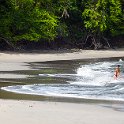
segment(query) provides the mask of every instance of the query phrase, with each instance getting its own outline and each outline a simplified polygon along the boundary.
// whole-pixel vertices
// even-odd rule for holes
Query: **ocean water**
[[[6,91],[11,92],[22,94],[28,94],[42,96],[56,97],[77,98],[83,99],[104,100],[111,100],[124,101],[124,63],[123,59],[117,59],[109,61],[110,60],[108,60],[84,62],[74,62],[66,61],[66,64],[64,61],[58,64],[51,64],[51,62],[46,63],[42,64],[38,63],[33,64],[35,65],[34,70],[40,72],[34,75],[34,79],[36,79],[33,84],[25,84],[14,85],[3,87],[1,89]],[[121,73],[119,78],[118,79],[114,79],[114,73],[115,67],[120,64]],[[45,80],[52,80],[54,81],[50,82],[45,83]],[[40,79],[42,82],[40,83],[36,81]]]

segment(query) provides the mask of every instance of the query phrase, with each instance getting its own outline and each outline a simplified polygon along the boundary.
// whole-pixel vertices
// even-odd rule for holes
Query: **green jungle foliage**
[[[40,42],[45,41],[45,42],[54,43],[61,40],[65,43],[73,47],[83,48],[90,47],[88,48],[98,49],[104,46],[112,47],[111,46],[114,42],[114,37],[124,37],[124,0],[0,0],[0,41],[3,41],[10,45],[14,46],[18,42],[23,41],[27,42],[34,41]],[[61,46],[61,43],[58,45]]]

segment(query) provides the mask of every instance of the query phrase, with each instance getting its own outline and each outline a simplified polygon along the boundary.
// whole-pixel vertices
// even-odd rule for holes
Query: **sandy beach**
[[[70,103],[58,102],[36,101],[12,100],[8,100],[0,99],[0,120],[1,124],[123,124],[124,122],[124,114],[123,110],[124,110],[123,104],[118,104],[112,103],[109,107],[105,107],[99,104],[81,103]],[[20,70],[25,70],[29,67],[23,65],[28,64],[25,62],[43,62],[47,61],[64,60],[88,59],[99,58],[121,57],[124,57],[124,49],[118,49],[116,50],[101,50],[97,51],[91,50],[82,50],[75,52],[65,52],[61,53],[61,52],[39,53],[0,53],[0,70],[3,71],[10,71],[18,68]]]
[[[3,124],[123,124],[124,122],[124,112],[119,111],[109,108],[103,107],[99,105],[89,104],[83,104],[67,103],[53,102],[49,102],[29,101],[24,101],[0,100],[0,122]]]
[[[99,51],[91,50],[79,50],[74,52],[70,51],[64,51],[60,52],[56,51],[43,52],[39,53],[14,53],[12,52],[8,53],[10,52],[4,53],[0,53],[0,62],[42,62],[49,61],[64,60],[68,60],[85,59],[102,58],[119,57],[124,57],[124,49],[119,49],[115,50],[97,50]]]

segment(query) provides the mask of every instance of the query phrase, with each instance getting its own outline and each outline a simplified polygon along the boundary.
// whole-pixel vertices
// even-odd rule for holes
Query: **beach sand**
[[[32,101],[28,101],[0,100],[0,123],[3,124],[123,124],[124,122],[124,112],[114,110],[114,109],[102,107],[102,106],[91,104],[82,104],[72,103],[52,102],[48,102]]]
[[[97,50],[99,51],[91,50],[80,50],[76,52],[67,51],[66,53],[66,51],[62,52],[55,51],[51,51],[44,53],[45,52],[41,53],[11,53],[13,52],[9,53],[0,53],[0,62],[19,62],[17,63],[22,62],[42,62],[49,61],[64,60],[68,60],[85,59],[102,58],[119,57],[124,57],[124,49],[119,49],[115,50]]]
[[[73,103],[55,102],[39,101],[9,100],[5,100],[1,99],[0,102],[0,123],[3,124],[124,124],[124,114],[123,109],[124,111],[123,105],[115,104],[114,103],[109,106],[111,107],[104,107],[97,103],[98,104],[84,103]],[[58,53],[60,52],[48,53],[0,53],[0,70],[3,71],[7,71],[16,70],[18,67],[18,70],[23,70],[28,68],[25,62],[41,62],[59,60],[64,60],[85,59],[99,58],[120,57],[124,57],[124,51],[123,49],[120,49],[116,50],[101,50],[97,51],[91,50],[81,50],[76,52]]]

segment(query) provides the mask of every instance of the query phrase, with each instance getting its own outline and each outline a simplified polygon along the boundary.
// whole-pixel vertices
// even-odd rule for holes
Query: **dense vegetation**
[[[96,49],[113,47],[113,45],[123,44],[124,40],[124,0],[0,0],[0,49],[4,49],[9,48],[14,49],[31,49],[64,48],[64,47],[69,48],[78,48],[87,49],[85,48]]]

